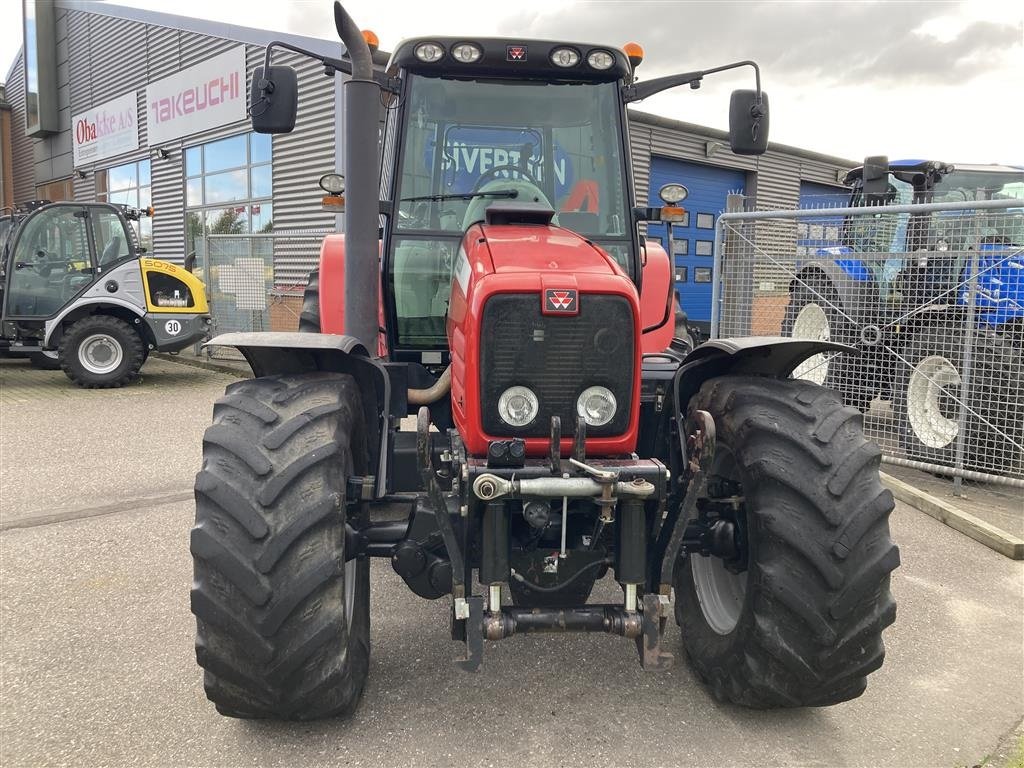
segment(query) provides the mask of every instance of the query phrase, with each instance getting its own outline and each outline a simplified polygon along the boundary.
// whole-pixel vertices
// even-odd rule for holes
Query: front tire
[[[895,603],[889,590],[890,572],[899,565],[899,554],[889,535],[888,517],[895,503],[879,479],[880,451],[863,436],[861,413],[841,403],[835,393],[804,381],[728,376],[707,381],[689,407],[710,412],[716,424],[716,451],[709,479],[709,498],[742,499],[734,520],[741,533],[741,559],[729,569],[722,559],[692,554],[680,560],[675,573],[676,615],[691,664],[718,699],[756,708],[825,706],[856,698],[866,689],[866,676],[881,666],[884,655],[881,631],[895,619]]]
[[[143,341],[130,324],[116,317],[105,315],[92,315],[77,321],[64,333],[59,346],[60,364],[66,375],[78,385],[84,388],[116,388],[124,386],[137,378],[145,358]]]
[[[369,560],[363,556],[345,561],[346,515],[362,514],[359,506],[346,504],[346,479],[366,472],[367,454],[359,389],[351,375],[329,373],[261,378],[232,384],[215,406],[213,425],[205,432],[202,470],[196,476],[196,524],[191,533],[194,574],[191,604],[197,621],[196,658],[203,670],[206,694],[221,713],[232,717],[306,720],[350,714],[356,708],[369,672]]]

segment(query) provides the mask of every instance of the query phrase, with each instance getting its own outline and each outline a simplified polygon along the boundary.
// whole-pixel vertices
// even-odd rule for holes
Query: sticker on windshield
[[[508,45],[506,50],[507,52],[507,61],[514,62],[527,61],[527,47],[524,45]]]

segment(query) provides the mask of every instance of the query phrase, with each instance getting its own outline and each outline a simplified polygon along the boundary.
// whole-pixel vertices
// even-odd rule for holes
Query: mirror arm
[[[276,47],[294,52],[320,62],[324,65],[326,76],[334,76],[338,70],[345,74],[352,75],[353,67],[351,61],[321,55],[285,42],[276,40],[268,43],[265,49],[264,66],[264,72],[269,71],[272,48]],[[383,86],[389,86],[390,82],[388,77],[382,72],[374,70],[372,73],[373,79]]]
[[[760,109],[762,101],[760,72],[757,64],[751,60],[745,60],[705,70],[684,73],[657,78],[649,81],[631,84],[623,87],[622,92],[624,104],[642,100],[668,89],[688,84],[694,89],[699,88],[703,78],[708,75],[745,66],[753,67],[755,74],[757,101],[755,108]],[[754,116],[763,116],[759,114]]]

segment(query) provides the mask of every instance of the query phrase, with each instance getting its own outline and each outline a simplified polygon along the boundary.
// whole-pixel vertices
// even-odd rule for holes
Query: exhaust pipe
[[[428,405],[438,401],[449,392],[451,384],[451,368],[449,366],[431,387],[424,389],[416,389],[410,388],[407,393],[407,399],[410,404],[415,405]]]
[[[379,156],[377,119],[380,101],[380,87],[373,79],[371,53],[359,29],[338,1],[334,3],[334,14],[337,31],[347,50],[353,66],[352,75],[343,85],[344,101],[344,174],[346,179],[345,240],[345,280],[344,313],[346,333],[356,338],[369,350],[377,350],[379,291],[379,260],[378,227],[379,217],[378,180]]]

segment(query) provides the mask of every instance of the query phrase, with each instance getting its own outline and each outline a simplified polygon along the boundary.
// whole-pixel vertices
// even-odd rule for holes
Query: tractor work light
[[[425,42],[416,46],[414,53],[419,60],[426,63],[433,63],[439,61],[444,55],[445,51],[443,47],[437,43]]]
[[[321,188],[326,192],[333,195],[341,194],[345,190],[344,178],[341,174],[330,173],[321,176],[318,183]]]
[[[675,205],[685,200],[688,196],[688,189],[684,185],[677,183],[669,183],[661,187],[659,191],[659,198],[667,205]]]
[[[594,386],[584,390],[577,400],[577,413],[585,421],[588,426],[595,427],[603,426],[609,423],[615,415],[617,406],[616,398],[610,390],[601,386]]]
[[[451,52],[453,58],[462,63],[473,63],[479,60],[482,56],[482,51],[480,47],[471,43],[461,43],[452,47]]]
[[[593,68],[599,70],[606,70],[612,67],[615,62],[614,56],[606,50],[594,50],[589,53],[587,57],[588,64]]]
[[[499,415],[504,422],[514,427],[522,427],[527,425],[537,416],[539,405],[537,397],[529,388],[521,386],[513,386],[504,391],[499,398],[498,407]]]
[[[551,52],[550,59],[553,64],[557,66],[566,68],[576,66],[580,60],[580,53],[575,49],[567,47],[561,47],[555,49]]]

